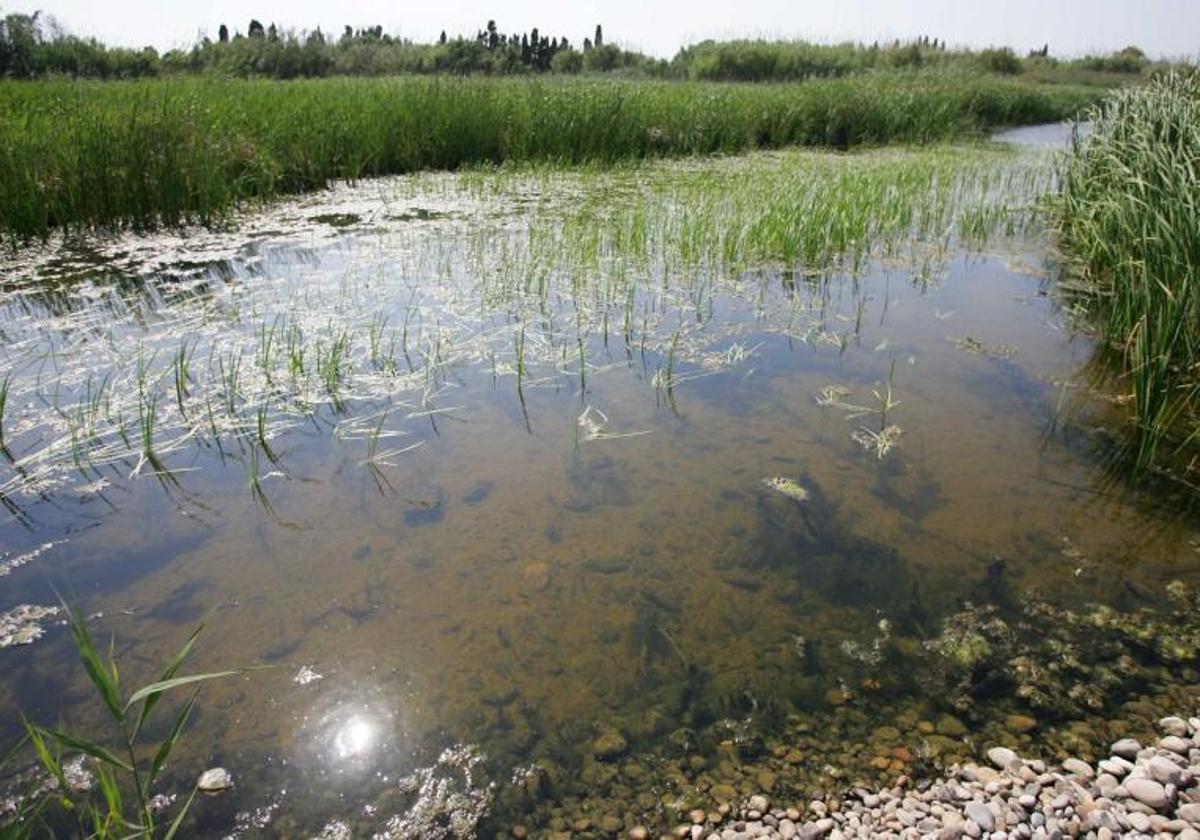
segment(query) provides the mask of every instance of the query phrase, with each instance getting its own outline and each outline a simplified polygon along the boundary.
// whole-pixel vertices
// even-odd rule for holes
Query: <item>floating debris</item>
[[[31,644],[41,638],[45,632],[42,622],[59,614],[61,608],[30,605],[20,605],[0,615],[0,649],[16,646]]]
[[[995,344],[986,344],[970,336],[951,339],[957,348],[966,352],[976,355],[1002,359],[1012,358],[1017,352],[1017,347],[1001,343]]]
[[[840,647],[843,653],[849,658],[873,668],[879,666],[882,662],[887,645],[891,638],[892,628],[888,619],[884,618],[879,621],[877,626],[879,633],[872,641],[869,646],[865,646],[853,640],[847,639],[842,641]]]
[[[415,801],[407,813],[390,817],[382,833],[374,835],[382,840],[397,840],[414,837],[444,840],[475,837],[479,823],[490,810],[493,799],[493,786],[477,778],[480,765],[484,762],[484,754],[474,745],[459,745],[445,750],[433,766],[419,769],[399,782],[400,792],[415,796]]]
[[[583,439],[587,441],[633,437],[650,434],[650,430],[621,433],[612,433],[605,431],[610,422],[608,416],[602,411],[589,404],[579,416],[578,421],[579,428],[583,430]]]
[[[897,445],[899,438],[904,433],[899,426],[890,425],[877,432],[864,426],[860,426],[851,433],[851,438],[866,450],[873,451],[881,460]]]
[[[351,829],[346,823],[339,820],[335,820],[326,824],[317,836],[317,840],[350,840],[353,836]]]
[[[762,479],[762,484],[769,489],[798,503],[810,500],[810,492],[793,479],[780,476],[776,476]]]
[[[47,542],[32,550],[19,555],[10,557],[7,552],[0,557],[0,577],[5,577],[17,569],[35,560],[54,546],[56,542]]]
[[[313,682],[324,679],[324,675],[318,673],[309,666],[302,666],[293,678],[293,682],[301,686],[305,686]]]

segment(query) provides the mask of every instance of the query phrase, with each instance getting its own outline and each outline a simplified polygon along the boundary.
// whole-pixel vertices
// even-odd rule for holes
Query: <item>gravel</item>
[[[1006,747],[988,749],[986,760],[999,770],[974,764],[953,765],[942,778],[916,783],[902,775],[891,788],[872,791],[858,788],[834,797],[786,807],[771,802],[765,794],[755,794],[725,815],[706,814],[702,821],[678,826],[673,836],[698,840],[748,840],[755,837],[800,838],[900,837],[951,840],[958,838],[1033,838],[1090,837],[1099,840],[1121,837],[1200,839],[1200,717],[1169,717],[1158,722],[1164,737],[1148,748],[1129,738],[1113,743],[1110,756],[1093,766],[1077,758],[1068,758],[1055,767],[1024,759]]]

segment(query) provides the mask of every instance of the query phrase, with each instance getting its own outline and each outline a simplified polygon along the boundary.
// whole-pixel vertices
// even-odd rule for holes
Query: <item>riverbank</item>
[[[332,79],[283,82],[258,80],[178,79],[123,83],[61,81],[0,83],[0,154],[0,229],[16,237],[42,236],[55,229],[143,227],[223,221],[236,206],[285,194],[319,190],[335,180],[508,162],[605,163],[651,157],[722,154],[788,146],[848,147],[923,143],[981,135],[994,128],[1068,119],[1105,94],[1100,89],[1037,85],[979,74],[894,72],[792,84],[738,84],[434,78]]]
[[[709,792],[717,804],[681,812],[679,825],[660,834],[643,824],[629,825],[613,814],[594,821],[585,817],[535,835],[524,825],[513,826],[514,837],[545,836],[554,840],[591,836],[624,836],[637,840],[655,836],[704,840],[745,840],[752,837],[803,838],[895,837],[948,838],[1002,838],[1154,836],[1200,840],[1200,718],[1169,715],[1155,722],[1156,735],[1120,738],[1105,749],[1053,761],[1024,757],[1010,747],[992,746],[976,761],[952,764],[943,774],[923,778],[901,774],[879,787],[854,786],[838,793],[817,793],[807,800],[775,796],[767,783],[749,795],[731,796],[714,786]],[[1131,724],[1135,730],[1146,725],[1139,720]]]

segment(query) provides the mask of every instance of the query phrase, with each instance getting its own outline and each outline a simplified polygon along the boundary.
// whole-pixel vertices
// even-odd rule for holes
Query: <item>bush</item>
[[[981,51],[979,55],[979,63],[986,71],[1005,75],[1017,75],[1023,71],[1023,63],[1010,48],[992,48]]]

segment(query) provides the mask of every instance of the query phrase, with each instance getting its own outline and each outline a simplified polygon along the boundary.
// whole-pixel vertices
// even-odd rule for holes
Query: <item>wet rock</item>
[[[949,714],[945,714],[940,717],[936,724],[936,732],[941,735],[953,738],[959,738],[965,736],[968,730],[961,720]]]
[[[1027,733],[1037,728],[1038,724],[1036,719],[1029,716],[1017,714],[1006,716],[1005,721],[1005,728],[1015,734],[1022,734]]]
[[[444,491],[438,486],[420,486],[406,494],[405,500],[410,507],[404,511],[404,520],[407,525],[415,527],[437,523],[445,518]]]
[[[602,558],[590,558],[584,561],[583,566],[585,570],[596,573],[608,575],[623,572],[629,569],[631,564],[627,558],[619,557],[606,557]]]
[[[597,737],[592,744],[592,752],[599,759],[610,759],[622,755],[627,749],[626,739],[617,731],[608,731]]]
[[[542,591],[549,585],[551,575],[550,567],[547,563],[539,561],[533,561],[524,565],[521,570],[522,588],[527,591]]]
[[[197,780],[196,788],[202,793],[214,795],[230,789],[234,786],[232,776],[226,769],[218,767],[204,771]]]

